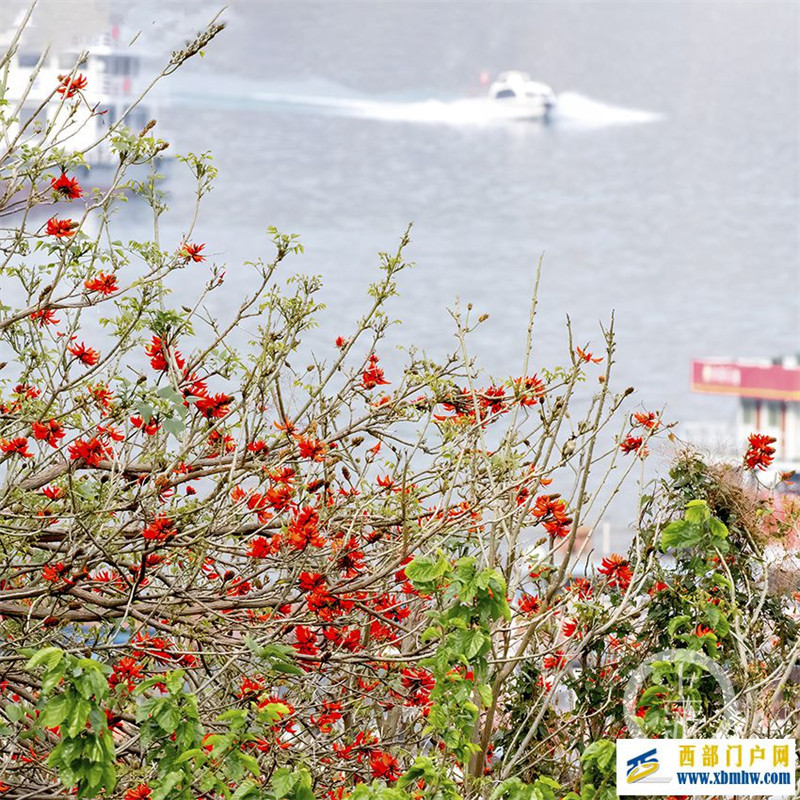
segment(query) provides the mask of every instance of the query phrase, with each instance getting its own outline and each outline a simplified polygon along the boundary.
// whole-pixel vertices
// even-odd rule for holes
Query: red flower
[[[199,262],[205,261],[205,256],[201,255],[201,251],[205,248],[205,243],[199,244],[194,244],[184,243],[181,247],[179,254],[188,261]]]
[[[153,336],[151,343],[145,346],[145,353],[151,360],[151,365],[153,369],[160,371],[166,371],[168,366],[167,356],[171,355],[178,369],[183,369],[185,365],[184,360],[178,350],[173,348],[169,348],[158,336]],[[196,395],[205,395],[205,389]]]
[[[302,592],[312,592],[319,589],[327,589],[327,584],[323,574],[317,573],[301,572],[299,576],[299,585]]]
[[[514,381],[515,394],[521,406],[531,406],[538,403],[545,393],[545,384],[535,374],[530,377],[520,377]]]
[[[172,520],[163,515],[158,515],[150,524],[144,528],[142,535],[145,540],[162,542],[171,537],[177,535],[177,531]]]
[[[46,235],[50,235],[59,238],[70,237],[75,234],[78,223],[70,219],[59,220],[54,217],[48,220],[46,227]]]
[[[389,782],[396,782],[400,776],[401,772],[397,759],[389,753],[382,751],[376,750],[370,753],[369,759],[371,772],[374,778],[382,778]]]
[[[285,511],[291,504],[291,499],[293,495],[293,490],[291,486],[285,483],[281,483],[276,487],[272,487],[266,491],[264,498],[269,505],[277,511]]]
[[[579,358],[580,359],[586,362],[599,363],[604,359],[601,357],[594,358],[592,353],[584,351],[581,347],[576,347],[576,353]]]
[[[51,187],[58,195],[70,200],[82,197],[82,189],[77,180],[73,178],[69,178],[64,172],[58,179],[52,179],[51,183]]]
[[[296,642],[294,646],[298,653],[312,656],[317,655],[319,651],[316,645],[317,638],[316,634],[307,627],[298,625],[295,629],[295,634]]]
[[[369,358],[369,364],[362,375],[362,386],[366,389],[372,389],[379,385],[388,385],[389,383],[385,379],[383,370],[377,366],[379,360],[376,354],[372,354]]]
[[[263,440],[259,439],[259,440],[254,441],[247,444],[246,449],[250,452],[254,454],[267,453],[269,452],[269,448]]]
[[[656,430],[659,426],[659,420],[657,416],[654,412],[646,412],[642,413],[634,413],[635,424],[650,430]]]
[[[646,455],[647,449],[642,447],[644,438],[631,435],[628,435],[624,441],[620,443],[620,448],[625,455],[632,452],[636,452],[642,455]]]
[[[773,462],[775,450],[771,445],[777,440],[767,435],[753,433],[748,438],[749,447],[744,457],[744,463],[747,469],[754,470],[758,469],[761,470],[766,469]]]
[[[298,436],[297,441],[298,449],[302,458],[306,458],[318,462],[323,461],[327,448],[326,444],[316,439]]]
[[[80,361],[87,366],[93,366],[98,363],[100,355],[97,350],[87,347],[82,341],[81,343],[73,345],[68,348],[68,352]]]
[[[134,658],[130,657],[123,657],[114,667],[111,675],[108,679],[109,686],[113,688],[119,685],[124,685],[128,692],[132,692],[136,685],[136,680],[141,677],[142,670],[142,666],[138,664]],[[149,792],[144,796],[149,796]]]
[[[227,415],[230,410],[229,406],[233,401],[233,397],[223,393],[220,393],[215,395],[206,397],[201,397],[195,402],[195,406],[206,419],[218,419]]]
[[[313,507],[305,506],[290,521],[287,531],[287,541],[294,549],[303,550],[310,544],[318,548],[324,546],[326,540],[320,533],[318,527],[319,519],[317,511]]]
[[[41,327],[52,324],[57,324],[61,321],[55,318],[55,312],[51,309],[42,309],[31,314],[29,319],[36,321],[39,325]]]
[[[420,668],[404,668],[401,673],[401,683],[403,687],[407,691],[405,703],[406,706],[424,706],[430,704],[430,694],[435,685],[435,679],[431,673],[424,669]]]
[[[64,438],[65,432],[62,426],[53,419],[45,423],[35,422],[32,425],[32,431],[36,440],[43,440],[53,447],[58,447],[58,440]]]
[[[569,662],[566,656],[562,651],[558,650],[552,654],[547,656],[543,660],[543,667],[546,669],[554,669],[564,667]]]
[[[145,784],[139,784],[137,787],[129,789],[124,796],[123,800],[148,800],[151,796],[151,789]]]
[[[518,605],[520,612],[527,615],[537,613],[541,607],[541,603],[538,595],[532,595],[525,593],[523,594],[518,602]]]
[[[69,567],[62,562],[56,562],[58,563],[45,565],[42,570],[42,579],[49,582],[57,582],[63,578],[64,574],[69,572]]]
[[[67,98],[73,97],[77,91],[85,89],[87,85],[87,79],[81,74],[77,74],[74,78],[69,75],[59,75],[58,78],[61,83],[57,90],[58,93],[63,95]]]
[[[46,497],[52,501],[59,499],[64,496],[64,488],[57,486],[50,486],[42,488],[42,494]]]
[[[0,451],[9,456],[16,455],[26,458],[30,458],[34,455],[28,451],[28,440],[24,437],[18,437],[13,439],[0,439]]]
[[[276,536],[269,540],[262,536],[258,536],[251,541],[246,555],[251,558],[266,558],[271,555],[274,555],[278,552],[280,544],[280,537]]]
[[[146,424],[141,416],[134,416],[130,418],[131,424],[135,427],[142,430],[146,435],[150,436],[154,435],[161,427],[159,423],[155,417],[151,417],[149,421]]]
[[[88,465],[93,466],[97,466],[101,460],[108,459],[113,459],[114,454],[110,447],[95,437],[87,441],[79,439],[69,446],[69,455],[72,460],[82,460]]]
[[[609,587],[617,587],[622,591],[627,589],[633,576],[631,568],[627,559],[617,554],[612,554],[610,557],[604,558],[598,572],[607,576]]]
[[[112,274],[106,274],[101,272],[92,279],[84,282],[86,289],[92,292],[97,292],[103,295],[109,295],[119,290],[116,276]]]

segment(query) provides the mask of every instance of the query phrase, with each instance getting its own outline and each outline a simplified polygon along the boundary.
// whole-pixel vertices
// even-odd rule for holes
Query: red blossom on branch
[[[373,352],[368,359],[368,365],[362,375],[362,387],[368,390],[380,385],[388,385],[389,381],[385,380],[384,371],[377,366],[379,359]]]
[[[775,443],[776,439],[767,435],[754,433],[748,437],[748,448],[744,457],[744,464],[747,469],[752,470],[763,470],[767,468],[772,464],[774,458],[775,448],[771,445]]]
[[[60,177],[51,181],[51,187],[56,194],[63,198],[71,200],[82,197],[82,189],[76,178],[70,178],[63,172]]]
[[[7,456],[12,456],[14,455],[26,458],[32,458],[33,454],[28,449],[28,440],[24,437],[17,437],[12,439],[4,439],[0,438],[0,451]]]
[[[114,456],[113,450],[96,436],[86,441],[82,439],[78,439],[70,445],[68,451],[70,459],[74,461],[80,460],[91,466],[96,466],[103,460],[111,460]]]
[[[116,275],[110,274],[106,274],[101,272],[93,278],[85,281],[84,285],[87,290],[91,292],[96,292],[106,296],[119,291]]]
[[[623,591],[627,590],[629,586],[633,576],[630,564],[627,559],[618,554],[613,554],[606,558],[603,558],[601,566],[598,570],[599,573],[605,575],[609,586],[613,588],[616,587]]]
[[[52,216],[47,222],[45,231],[47,236],[54,236],[58,238],[72,237],[75,233],[79,223],[69,219],[64,219],[60,220]]]
[[[100,355],[98,351],[89,347],[83,342],[72,345],[68,349],[69,353],[86,366],[93,366],[98,363]]]
[[[205,248],[205,243],[197,244],[184,243],[179,250],[179,254],[188,261],[189,260],[197,263],[205,261],[205,256],[201,255],[201,251]]]
[[[87,79],[80,73],[73,77],[69,75],[57,75],[60,83],[56,91],[68,99],[74,96],[76,92],[81,91],[87,87]]]
[[[64,438],[65,432],[62,426],[52,419],[47,422],[36,422],[32,423],[32,432],[35,439],[44,441],[53,447],[57,447],[60,439]]]

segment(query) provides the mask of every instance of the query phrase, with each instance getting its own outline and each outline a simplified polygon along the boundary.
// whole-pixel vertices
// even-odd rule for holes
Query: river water
[[[292,267],[324,275],[328,309],[311,341],[323,350],[363,309],[366,284],[375,277],[378,251],[392,249],[409,221],[414,223],[409,258],[416,262],[391,310],[405,323],[389,335],[382,355],[391,368],[395,346],[413,342],[438,355],[456,346],[447,309],[458,298],[491,316],[473,345],[490,375],[518,374],[535,262],[545,254],[534,363],[547,366],[565,361],[565,315],[571,316],[579,343],[600,344],[599,324],[615,312],[618,341],[616,382],[637,387],[632,407],[663,408],[670,420],[732,419],[736,401],[690,393],[690,360],[703,356],[771,357],[800,351],[799,125],[800,7],[797,2],[372,2],[240,2],[229,3],[227,29],[197,62],[188,64],[167,86],[162,126],[173,131],[176,150],[213,151],[221,176],[203,205],[196,238],[235,276],[240,262],[269,252],[263,230],[269,225],[300,234],[307,250]],[[559,112],[551,125],[498,121],[481,97],[480,74],[518,68],[551,85],[560,97]],[[214,15],[216,4],[139,2],[128,16],[156,46],[164,46]],[[165,227],[179,240],[189,206],[177,168],[168,182],[174,202]],[[633,494],[610,514],[616,527],[632,517]],[[128,212],[129,231],[145,230],[141,209]],[[231,303],[243,287],[234,279],[229,285]]]

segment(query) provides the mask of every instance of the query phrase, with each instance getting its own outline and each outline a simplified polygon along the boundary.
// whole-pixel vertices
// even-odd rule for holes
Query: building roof
[[[691,390],[699,392],[730,395],[757,399],[800,403],[800,364],[795,357],[774,361],[764,360],[700,359],[692,362]]]

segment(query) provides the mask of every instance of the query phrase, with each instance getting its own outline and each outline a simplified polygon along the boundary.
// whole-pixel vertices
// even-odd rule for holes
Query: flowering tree
[[[459,350],[438,364],[410,349],[406,366],[387,375],[379,355],[409,236],[381,260],[361,317],[322,354],[308,355],[301,342],[320,308],[317,278],[283,274],[284,262],[302,249],[295,237],[271,231],[272,255],[241,266],[242,303],[224,320],[205,310],[227,275],[198,240],[192,219],[180,241],[162,241],[156,224],[165,204],[154,173],[166,143],[119,120],[107,133],[120,162],[108,189],[88,191],[78,173],[86,153],[68,150],[72,104],[86,106],[89,90],[77,67],[51,91],[66,113],[42,131],[25,130],[9,105],[2,106],[4,215],[0,336],[0,624],[3,632],[0,788],[8,797],[231,798],[386,798],[536,798],[613,796],[613,739],[625,732],[620,702],[626,678],[649,654],[667,646],[704,652],[733,669],[751,730],[789,731],[798,713],[779,704],[797,690],[789,670],[799,655],[791,592],[759,595],[763,523],[746,517],[748,495],[689,457],[647,502],[632,551],[587,572],[588,544],[581,526],[602,515],[602,499],[638,463],[663,425],[656,413],[621,411],[627,391],[612,390],[613,326],[605,331],[599,356],[569,341],[565,366],[548,369],[531,361],[535,292],[520,373],[486,385],[468,352],[469,337],[483,319],[453,312]],[[687,724],[675,674],[664,672],[635,702],[647,733],[662,734]],[[149,242],[125,241],[123,191],[152,207],[156,236]],[[196,178],[198,204],[216,177],[209,157],[189,154],[179,160]],[[692,716],[714,716],[719,700],[700,667]],[[214,25],[173,56],[165,75],[207,44],[222,26]],[[164,280],[181,272],[182,295],[173,304]],[[127,171],[134,164],[153,164],[151,177],[136,182]],[[752,469],[769,461],[768,443],[756,442]],[[581,393],[590,395],[582,415],[571,402]],[[665,549],[676,557],[669,569],[655,555]]]

